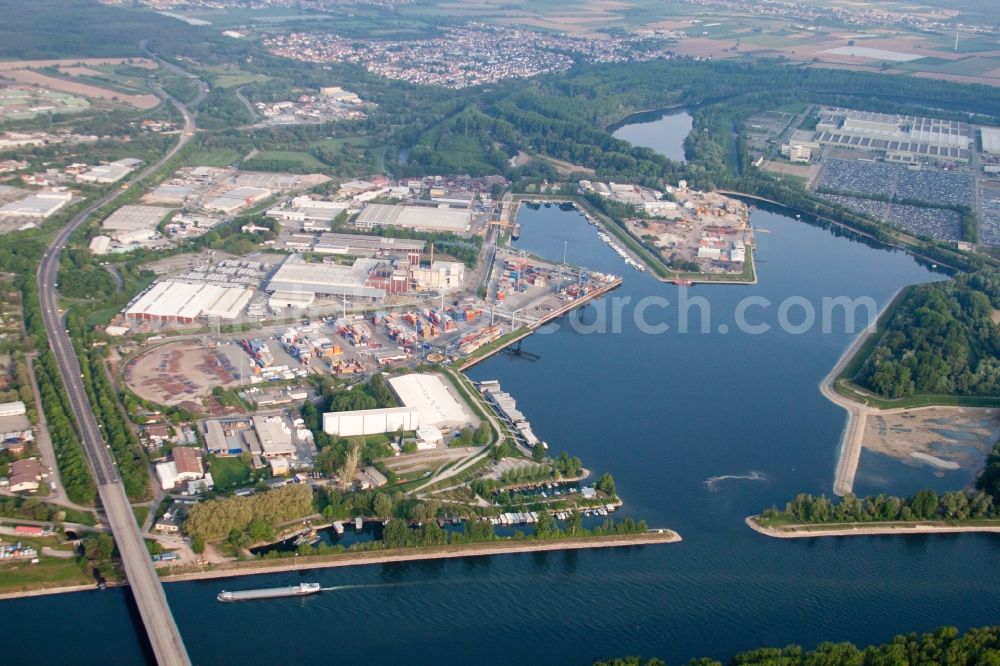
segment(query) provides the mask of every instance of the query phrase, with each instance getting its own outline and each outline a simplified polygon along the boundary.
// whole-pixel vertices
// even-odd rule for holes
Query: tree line
[[[955,627],[944,627],[922,634],[898,635],[886,643],[860,648],[849,642],[833,643],[825,642],[810,651],[795,644],[780,648],[766,647],[739,653],[726,663],[732,666],[896,666],[928,666],[993,665],[1000,663],[1000,626],[970,629],[962,635]],[[665,662],[655,658],[644,659],[637,656],[595,662],[594,666],[666,666]],[[722,662],[707,657],[689,660],[688,666],[722,666]]]
[[[102,433],[111,450],[117,464],[117,469],[128,497],[134,501],[148,498],[150,487],[149,464],[143,447],[131,426],[121,406],[118,393],[109,379],[103,358],[92,344],[92,338],[81,315],[73,313],[68,318],[68,324],[75,351],[80,361],[83,382],[92,408],[102,428]]]
[[[922,489],[910,497],[902,498],[883,494],[861,498],[849,493],[836,502],[825,497],[802,493],[786,504],[783,510],[773,507],[762,512],[760,516],[762,524],[789,522],[813,524],[931,520],[956,521],[982,519],[997,519],[1000,515],[992,495],[982,491],[965,492],[959,491],[947,492],[939,495],[932,489]]]
[[[24,350],[38,349],[34,366],[40,397],[62,482],[68,498],[73,504],[93,505],[96,499],[96,487],[86,460],[77,429],[54,355],[48,347],[46,330],[42,318],[37,284],[33,273],[46,245],[39,235],[39,229],[28,232],[17,232],[7,237],[10,242],[0,243],[0,270],[17,274],[15,283],[21,294],[21,304],[25,333]]]

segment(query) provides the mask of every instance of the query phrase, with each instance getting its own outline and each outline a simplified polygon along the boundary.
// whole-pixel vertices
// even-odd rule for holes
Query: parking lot
[[[946,241],[961,241],[961,216],[958,212],[948,209],[926,208],[901,204],[897,204],[841,195],[819,194],[820,197],[854,211],[865,214],[902,229],[906,232]]]
[[[856,160],[831,159],[826,162],[817,184],[818,188],[842,194],[893,198],[903,201],[917,201],[937,205],[971,206],[973,202],[973,178],[970,174],[927,170],[915,170],[902,166]]]

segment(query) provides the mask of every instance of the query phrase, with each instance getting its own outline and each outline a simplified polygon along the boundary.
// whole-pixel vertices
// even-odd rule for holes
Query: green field
[[[786,33],[782,34],[783,30],[775,33],[753,34],[742,36],[738,36],[742,44],[749,44],[766,48],[777,48],[782,49],[787,47],[790,43]],[[806,44],[809,40],[795,40],[796,44],[802,43]]]
[[[62,559],[39,555],[39,564],[32,564],[28,561],[5,561],[0,564],[0,592],[12,592],[64,586],[94,584],[94,579],[85,573],[75,559]],[[62,550],[66,548],[58,544],[58,539],[51,537],[38,539],[18,537],[15,540],[34,547],[40,552],[43,545]]]
[[[327,165],[317,159],[309,153],[296,151],[268,150],[262,150],[250,160],[247,161],[247,168],[252,168],[254,163],[271,161],[282,162],[289,162],[294,163],[304,169],[315,170],[322,170],[327,168]]]
[[[949,60],[941,58],[927,58],[900,64],[897,68],[913,71],[921,71],[950,74],[974,76],[981,75],[996,69],[1000,68],[1000,60],[973,56],[955,60]]]
[[[230,27],[238,27],[255,22],[276,22],[303,21],[333,18],[327,14],[299,11],[289,8],[274,8],[248,9],[241,8],[221,10],[182,11],[176,12],[187,17],[208,21],[214,26],[221,28]]]
[[[225,167],[239,161],[241,157],[239,153],[231,149],[213,149],[211,150],[204,150],[193,153],[187,160],[189,164],[201,166]]]
[[[346,148],[364,148],[369,146],[373,143],[371,137],[363,135],[352,136],[333,138],[327,138],[311,143],[309,147],[320,147],[325,149],[334,151]]]
[[[213,86],[217,88],[231,88],[240,87],[252,83],[266,81],[271,79],[271,77],[261,75],[245,73],[235,73],[231,74],[225,74],[217,76],[212,79]]]
[[[957,53],[973,53],[1000,49],[1000,40],[986,37],[972,37],[967,34],[960,34]],[[934,43],[938,48],[946,50],[949,52],[956,52],[955,48],[955,35],[953,31],[947,33],[923,34],[924,38]]]
[[[148,506],[133,506],[132,509],[133,513],[140,528],[141,528],[143,524],[148,516],[150,509]]]
[[[216,488],[220,490],[232,489],[246,484],[249,480],[251,472],[249,467],[239,457],[219,457],[209,456],[207,460],[208,471],[212,474]]]

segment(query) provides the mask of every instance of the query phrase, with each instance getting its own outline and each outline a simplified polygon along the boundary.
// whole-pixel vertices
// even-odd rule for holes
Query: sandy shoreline
[[[1000,520],[992,525],[970,525],[966,526],[942,524],[931,521],[922,521],[866,524],[860,523],[850,527],[832,527],[827,530],[812,524],[798,525],[790,525],[779,527],[765,527],[758,524],[755,516],[750,516],[745,519],[745,523],[756,532],[769,537],[783,539],[830,537],[835,536],[869,536],[964,533],[1000,533]]]
[[[515,541],[375,551],[273,560],[253,560],[206,567],[200,570],[161,576],[162,582],[177,582],[239,577],[283,572],[354,566],[524,553],[625,547],[677,543],[683,540],[678,533],[666,529],[659,532],[650,532],[639,534],[557,539],[542,541]],[[50,595],[95,590],[96,585],[77,585],[17,592],[0,593],[0,600]],[[118,586],[109,583],[108,587]]]
[[[821,380],[819,387],[821,394],[831,402],[847,411],[847,420],[844,427],[838,460],[835,470],[833,491],[835,495],[842,496],[852,492],[855,478],[859,464],[868,414],[872,409],[841,396],[836,390],[835,383],[848,365],[868,339],[877,329],[879,318],[877,317],[844,351],[840,358],[828,374]],[[899,291],[890,299],[890,305],[898,295]]]

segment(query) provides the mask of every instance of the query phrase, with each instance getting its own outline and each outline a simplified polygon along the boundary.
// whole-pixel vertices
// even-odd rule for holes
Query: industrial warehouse
[[[126,158],[103,165],[96,166],[89,170],[76,176],[77,182],[100,184],[111,184],[119,181],[142,164],[142,161],[134,158]]]
[[[125,311],[126,319],[156,321],[170,323],[192,324],[200,317],[215,317],[226,320],[235,319],[247,305],[253,295],[253,290],[243,287],[226,287],[210,284],[190,284],[168,280],[157,283],[132,303]]]
[[[459,234],[468,232],[472,221],[472,214],[468,209],[451,208],[447,206],[432,207],[377,204],[368,204],[359,215],[355,223],[358,228],[371,229],[378,227],[393,226],[425,231],[445,231]]]
[[[202,166],[179,168],[171,179],[161,184],[143,197],[145,203],[183,205],[189,211],[205,211],[231,215],[281,192],[306,189],[327,182],[329,178],[321,174],[300,175],[285,173],[270,173],[241,171],[237,169]]]
[[[426,246],[426,241],[374,236],[348,234],[324,233],[314,240],[311,251],[322,254],[339,254],[359,256],[378,256],[390,258],[405,258],[410,265],[418,265]]]
[[[980,130],[982,148],[983,152],[995,156],[1000,154],[1000,128],[990,127],[982,127]]]
[[[342,437],[361,436],[399,432],[416,432],[418,447],[422,449],[436,448],[443,440],[442,431],[457,430],[476,423],[476,419],[465,405],[456,398],[440,376],[433,374],[407,374],[387,380],[403,406],[399,407],[324,413],[323,418],[323,431],[329,434]]]
[[[463,427],[476,420],[469,411],[453,394],[441,376],[433,374],[409,374],[391,378],[387,381],[402,404],[417,411],[420,426],[432,426],[442,429]]]
[[[115,211],[102,222],[102,229],[106,235],[120,244],[127,245],[153,239],[157,234],[157,226],[173,209],[154,206],[136,205],[126,205]]]
[[[323,431],[332,435],[344,437],[391,433],[398,431],[415,431],[419,426],[419,411],[413,408],[405,407],[391,407],[389,408],[323,413]]]
[[[323,230],[329,230],[332,226],[334,220],[342,213],[348,209],[348,204],[344,202],[320,201],[307,196],[298,196],[285,205],[269,209],[265,215],[277,219],[283,223],[297,223],[301,229],[308,231]]]
[[[957,121],[879,113],[839,108],[822,108],[814,139],[816,144],[885,151],[887,161],[915,163],[923,159],[951,160],[965,162],[969,160],[972,131],[968,124]]]
[[[267,283],[266,290],[270,295],[269,304],[272,310],[281,311],[287,308],[302,308],[311,306],[317,298],[344,298],[372,302],[382,302],[390,294],[436,290],[450,293],[464,286],[465,266],[461,262],[436,261],[429,267],[419,267],[419,253],[411,246],[404,261],[373,258],[357,258],[351,266],[329,263],[309,263],[300,255],[289,255]]]
[[[67,205],[73,198],[71,192],[61,191],[40,191],[29,195],[19,200],[0,206],[0,216],[7,217],[19,217],[37,219],[43,219],[50,216]]]
[[[350,266],[325,263],[307,263],[301,255],[291,255],[282,264],[270,279],[266,288],[271,295],[271,307],[277,309],[288,307],[304,307],[312,303],[316,297],[348,297],[372,301],[381,301],[386,295],[386,289],[366,285],[372,269],[378,264],[378,260],[359,258]]]

